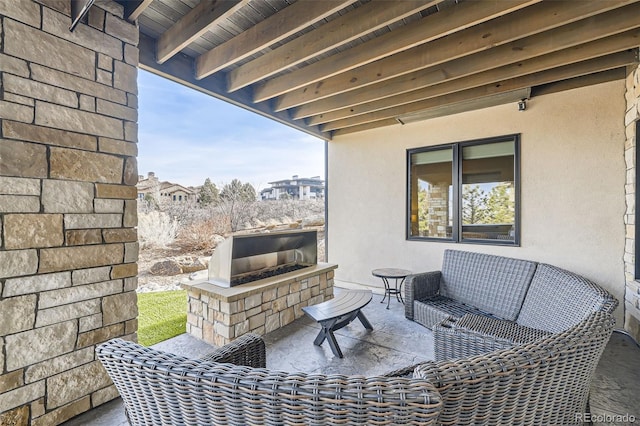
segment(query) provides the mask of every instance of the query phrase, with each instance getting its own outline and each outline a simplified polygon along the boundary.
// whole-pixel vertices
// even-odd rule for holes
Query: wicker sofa
[[[122,397],[130,424],[151,426],[170,425],[239,425],[376,424],[380,425],[403,424],[434,425],[443,405],[438,393],[428,380],[408,377],[375,377],[290,373],[266,369],[265,346],[261,336],[247,334],[202,359],[193,360],[143,347],[135,343],[116,338],[98,346],[96,352]]]
[[[445,250],[442,270],[412,275],[405,280],[405,316],[433,330],[436,361],[482,354],[530,342],[567,330],[595,312],[612,313],[618,303],[614,297],[597,285],[578,275],[551,265],[524,260],[486,254],[453,250]]]
[[[193,360],[143,347],[131,342],[115,339],[97,346],[97,355],[121,394],[131,425],[303,425],[363,424],[478,425],[512,424],[525,425],[579,425],[587,409],[589,386],[597,364],[613,329],[613,317],[605,312],[595,312],[565,331],[540,338],[532,342],[475,356],[448,361],[431,361],[389,373],[384,377],[373,377],[287,373],[265,369],[264,343],[259,336],[246,335],[202,360]]]

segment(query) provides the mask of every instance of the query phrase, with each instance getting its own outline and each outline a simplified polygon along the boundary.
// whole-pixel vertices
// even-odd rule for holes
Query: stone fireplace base
[[[338,265],[321,263],[311,267],[269,278],[229,288],[221,287],[205,281],[190,283],[183,283],[182,287],[188,291],[187,332],[196,337],[218,346],[224,345],[249,332],[262,335],[286,325],[303,316],[302,307],[320,303],[333,297],[334,271]]]

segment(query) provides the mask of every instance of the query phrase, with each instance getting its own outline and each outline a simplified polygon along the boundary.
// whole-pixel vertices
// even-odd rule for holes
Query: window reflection
[[[451,148],[414,153],[411,158],[412,169],[411,173],[413,177],[412,181],[411,196],[412,203],[411,210],[411,236],[417,236],[435,238],[451,238],[452,212],[452,175],[453,153]]]

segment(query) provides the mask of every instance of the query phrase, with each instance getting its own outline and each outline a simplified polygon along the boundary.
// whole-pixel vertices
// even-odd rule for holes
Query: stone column
[[[137,322],[136,278],[138,253],[136,200],[137,164],[137,95],[138,29],[123,19],[123,8],[113,1],[98,1],[90,10],[87,21],[70,33],[70,1],[47,0],[0,1],[0,425],[55,425],[116,397],[118,393],[95,356],[95,345],[117,336],[136,340]]]
[[[428,223],[429,237],[448,238],[446,230],[448,224],[449,198],[449,188],[450,184],[446,182],[440,182],[432,185],[427,194],[428,200]]]
[[[636,259],[635,248],[635,227],[636,207],[635,203],[636,189],[636,145],[637,139],[636,128],[637,122],[640,118],[640,67],[629,67],[626,82],[626,99],[627,107],[624,122],[626,129],[625,156],[627,169],[625,186],[627,209],[625,214],[626,236],[625,252],[624,256],[626,283],[624,306],[625,320],[624,328],[632,334],[640,342],[640,285],[635,276],[635,263]]]

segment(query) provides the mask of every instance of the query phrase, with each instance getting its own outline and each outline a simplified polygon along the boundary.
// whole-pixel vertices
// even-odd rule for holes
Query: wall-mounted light
[[[518,102],[518,111],[525,111],[527,107],[526,100],[528,99],[524,98],[519,101]]]

